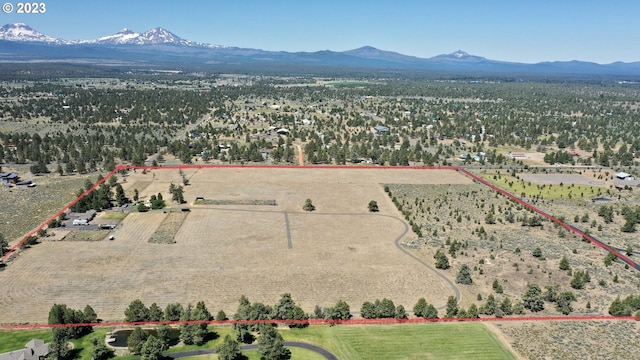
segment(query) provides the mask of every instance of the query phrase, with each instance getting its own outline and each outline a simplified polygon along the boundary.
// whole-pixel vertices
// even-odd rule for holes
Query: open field
[[[34,338],[39,338],[49,343],[52,339],[52,330],[40,330],[8,331],[0,330],[0,353],[18,350],[24,347],[28,342]]]
[[[278,328],[286,341],[297,341],[309,343],[325,348],[333,353],[340,359],[495,359],[517,359],[505,346],[485,325],[478,323],[434,323],[429,324],[380,325],[362,326],[313,326],[301,329]],[[19,349],[33,337],[38,337],[50,342],[51,330],[39,331],[0,331],[0,352]],[[90,343],[92,338],[104,339],[106,333],[111,328],[98,328],[92,333],[80,339],[73,341],[77,349],[81,349],[79,355],[80,359],[90,359],[92,346]],[[213,329],[217,334],[215,339],[206,343],[200,348],[213,348],[222,342],[226,334],[231,333],[231,327],[218,327]],[[320,359],[317,354],[304,349],[292,348],[293,359]],[[169,353],[198,349],[191,345],[170,348]],[[257,351],[245,351],[250,360],[259,358]],[[196,360],[216,359],[215,354],[190,358]]]
[[[379,326],[361,326],[313,327],[281,332],[286,340],[294,340],[307,341],[328,349],[341,359],[479,359],[512,359],[516,358],[500,341],[493,333],[482,324],[478,323],[436,323],[432,324],[423,324]]]
[[[52,303],[63,303],[73,308],[82,308],[89,303],[103,320],[122,319],[127,305],[136,297],[148,304],[156,302],[162,307],[171,302],[192,303],[203,299],[212,312],[222,309],[229,313],[235,312],[239,296],[245,293],[251,301],[273,304],[285,292],[290,292],[305,311],[312,312],[314,305],[329,306],[343,298],[357,311],[363,301],[386,297],[410,309],[420,296],[440,307],[453,292],[446,282],[397,248],[395,242],[407,242],[415,237],[384,192],[382,183],[428,184],[447,183],[469,184],[471,180],[453,171],[427,171],[404,169],[276,169],[226,168],[184,170],[191,184],[185,188],[185,199],[190,204],[198,197],[221,199],[276,199],[278,206],[228,206],[190,205],[191,210],[174,237],[176,244],[153,244],[148,242],[168,214],[164,212],[130,213],[114,231],[115,241],[71,242],[44,242],[23,253],[0,274],[4,290],[0,296],[0,304],[5,310],[0,316],[0,322],[44,322]],[[183,181],[177,170],[159,170],[143,174],[141,170],[126,177],[125,189],[129,193],[134,185],[150,182],[139,194],[142,200],[160,192],[168,199],[169,184]],[[306,198],[312,199],[317,210],[311,213],[301,210]],[[380,213],[369,213],[366,206],[371,199],[379,202]]]
[[[604,181],[591,179],[585,176],[576,174],[522,174],[518,178],[508,175],[503,174],[499,175],[484,175],[485,179],[506,190],[519,196],[549,199],[592,198],[608,193]]]

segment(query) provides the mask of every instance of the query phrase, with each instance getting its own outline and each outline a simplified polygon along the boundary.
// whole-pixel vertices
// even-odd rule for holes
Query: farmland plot
[[[329,306],[342,298],[356,311],[363,301],[387,297],[410,308],[420,296],[439,306],[454,292],[443,279],[399,249],[395,242],[406,242],[415,237],[384,192],[382,183],[471,183],[468,179],[453,171],[437,171],[369,169],[283,169],[224,168],[183,170],[191,184],[185,187],[185,198],[191,211],[175,234],[175,244],[154,244],[149,241],[169,212],[133,213],[126,217],[114,232],[115,241],[77,242],[46,242],[21,254],[0,276],[4,291],[0,296],[0,304],[6,311],[0,315],[0,322],[44,322],[53,303],[64,303],[76,309],[90,303],[103,320],[120,320],[128,303],[137,298],[148,304],[156,302],[163,307],[169,302],[193,303],[203,299],[212,311],[220,309],[233,314],[239,297],[245,293],[250,300],[273,304],[283,292],[290,292],[305,311],[312,312],[314,305]],[[128,184],[151,182],[140,194],[141,199],[159,193],[169,200],[168,189],[171,182],[178,184],[182,180],[177,170],[158,170],[144,174],[139,171],[128,176]],[[196,197],[243,200],[275,199],[278,205],[193,205]],[[301,210],[306,198],[312,199],[317,210],[311,213]],[[375,214],[367,212],[369,200],[377,200],[381,211]]]

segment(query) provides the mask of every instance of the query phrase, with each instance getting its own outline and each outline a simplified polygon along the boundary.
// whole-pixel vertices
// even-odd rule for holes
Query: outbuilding
[[[376,133],[387,132],[388,132],[391,130],[387,127],[382,125],[377,125],[379,126],[375,126],[374,129]]]
[[[635,178],[630,174],[623,172],[619,172],[615,174],[615,177],[621,180],[634,180]]]

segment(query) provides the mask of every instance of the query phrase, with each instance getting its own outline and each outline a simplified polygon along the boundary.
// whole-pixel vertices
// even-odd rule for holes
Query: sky
[[[68,40],[89,40],[113,34],[125,27],[138,32],[143,32],[155,27],[162,27],[187,40],[213,44],[278,51],[318,51],[322,50],[345,51],[368,45],[384,50],[425,58],[460,50],[490,59],[528,63],[577,60],[601,63],[640,61],[640,1],[636,0],[329,0],[154,0],[40,0],[46,5],[46,13],[39,14],[0,13],[0,25],[22,22],[47,35]],[[18,1],[4,0],[13,4],[15,9]]]

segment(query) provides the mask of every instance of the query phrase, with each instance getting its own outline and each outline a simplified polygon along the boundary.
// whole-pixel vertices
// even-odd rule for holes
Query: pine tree
[[[284,341],[281,334],[271,325],[263,325],[260,330],[260,335],[258,338],[258,351],[261,355],[261,359],[268,360],[287,360],[291,358],[291,351],[284,346]]]
[[[438,250],[434,256],[436,260],[436,268],[445,270],[449,268],[450,266],[449,261],[447,257],[444,253],[439,250]]]
[[[538,312],[544,310],[544,302],[542,298],[542,291],[537,284],[528,284],[527,288],[524,293],[522,297],[523,304],[525,308],[533,312]]]
[[[459,309],[456,297],[454,296],[449,296],[447,301],[446,308],[446,313],[445,318],[453,318],[457,316]]]
[[[227,334],[224,339],[223,343],[219,345],[216,349],[216,353],[219,360],[239,360],[244,358],[240,349],[239,342],[231,336],[232,335]]]
[[[471,271],[468,265],[467,264],[463,264],[460,269],[456,277],[456,281],[457,283],[469,285],[473,283],[473,281],[471,275]]]

